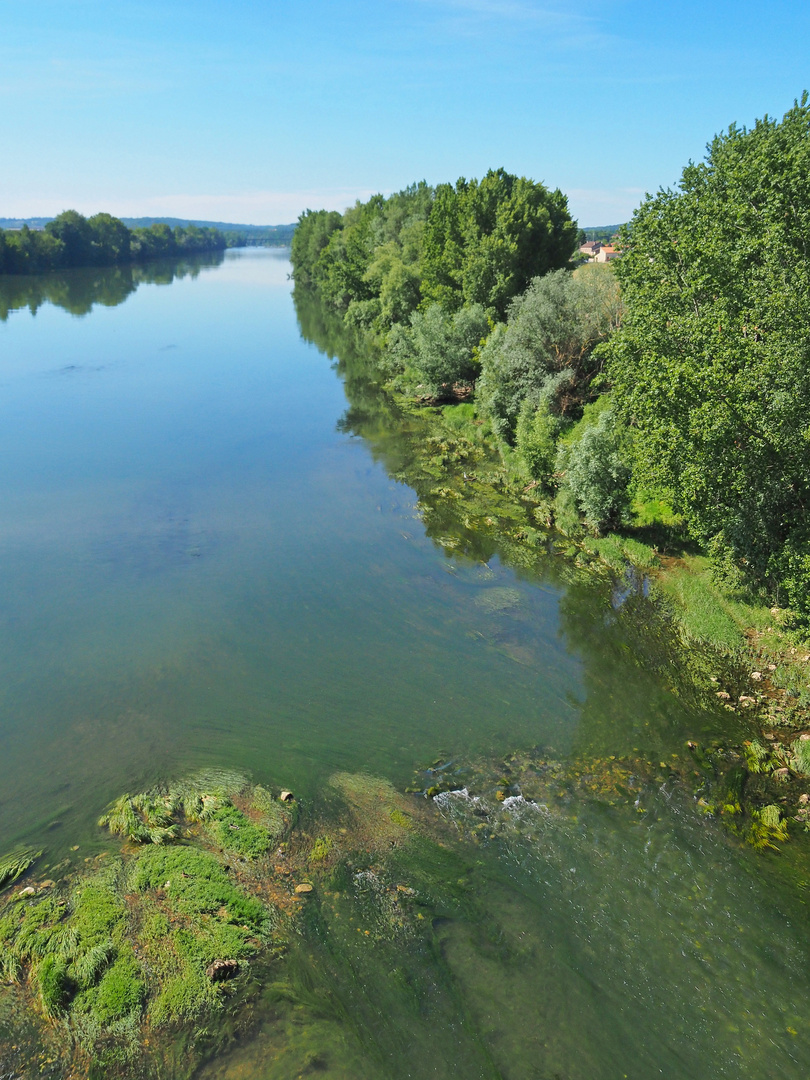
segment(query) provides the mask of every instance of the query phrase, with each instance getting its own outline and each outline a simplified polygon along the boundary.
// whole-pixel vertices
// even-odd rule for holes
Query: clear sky
[[[810,83],[810,6],[795,0],[668,0],[386,0],[0,0],[0,216],[48,215],[70,207],[89,213],[104,210],[125,216],[164,215],[267,224],[293,221],[304,207],[339,209],[378,190],[387,193],[421,178],[433,183],[476,175],[498,166],[563,189],[581,226],[625,221],[646,191],[673,184],[687,160],[702,158],[707,140],[734,121],[748,125],[766,113],[780,117]]]

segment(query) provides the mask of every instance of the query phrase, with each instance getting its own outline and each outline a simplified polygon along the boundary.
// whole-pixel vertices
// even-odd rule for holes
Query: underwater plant
[[[796,772],[802,775],[810,776],[810,740],[804,738],[800,738],[792,743],[790,747],[790,767]]]
[[[755,774],[766,772],[768,767],[769,749],[756,739],[754,739],[744,747],[744,754],[746,766],[750,773]]]
[[[789,838],[787,821],[783,819],[780,808],[773,803],[751,811],[752,822],[747,836],[748,842],[757,848],[771,848],[777,851],[775,841],[786,842]]]
[[[127,794],[116,800],[99,820],[99,825],[107,827],[113,835],[117,835],[134,842],[162,844],[177,837],[179,833],[179,827],[172,822],[171,812],[165,804],[149,794],[145,793],[132,796]]]
[[[42,850],[38,850],[31,848],[18,848],[0,859],[0,890],[16,881],[23,873],[29,869],[42,854]]]

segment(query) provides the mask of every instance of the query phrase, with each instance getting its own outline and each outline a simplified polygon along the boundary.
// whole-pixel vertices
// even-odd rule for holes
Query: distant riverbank
[[[165,257],[175,257],[207,251],[221,251],[230,245],[225,233],[213,228],[201,228],[193,225],[172,227],[162,223],[130,229],[121,220],[106,213],[100,213],[88,218],[70,209],[48,222],[43,229],[32,229],[25,225],[18,229],[0,230],[0,274],[31,274],[78,267],[109,266]]]

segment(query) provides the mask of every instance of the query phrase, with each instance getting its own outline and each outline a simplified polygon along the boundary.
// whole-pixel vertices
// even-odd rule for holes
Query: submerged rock
[[[210,964],[206,970],[206,976],[213,982],[222,982],[233,978],[238,974],[240,965],[238,961],[234,959],[217,959]]]

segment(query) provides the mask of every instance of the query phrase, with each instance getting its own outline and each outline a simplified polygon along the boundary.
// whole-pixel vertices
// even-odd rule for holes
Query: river
[[[112,797],[207,764],[240,768],[263,784],[294,789],[303,808],[317,805],[335,772],[370,773],[404,789],[417,771],[440,759],[462,768],[519,751],[562,763],[577,755],[671,757],[691,738],[730,738],[728,714],[687,694],[666,655],[650,650],[643,596],[623,606],[609,587],[568,578],[553,557],[521,568],[494,544],[478,552],[426,523],[423,501],[401,477],[408,439],[356,359],[329,360],[293,304],[286,251],[246,248],[189,263],[0,280],[0,706],[0,833],[4,847],[35,842],[54,861],[72,849],[98,850],[96,819]],[[772,855],[745,850],[668,786],[666,775],[638,813],[588,800],[564,815],[517,802],[492,810],[503,819],[487,844],[475,846],[473,798],[441,797],[435,812],[458,842],[467,915],[435,920],[431,957],[399,957],[428,988],[415,1012],[392,987],[391,952],[364,955],[332,975],[356,1031],[314,1010],[306,1029],[328,1049],[305,1066],[318,1075],[443,1077],[455,1074],[529,1080],[804,1078],[810,1073],[810,961],[803,890],[787,888]],[[300,1032],[268,1003],[249,1038],[205,1067],[212,1078],[298,1076]],[[316,965],[320,947],[313,937],[307,957]]]

